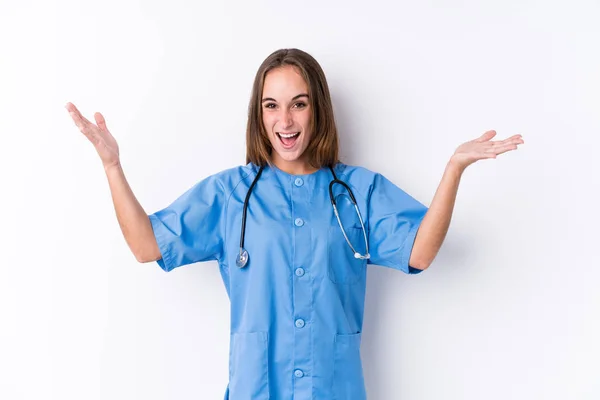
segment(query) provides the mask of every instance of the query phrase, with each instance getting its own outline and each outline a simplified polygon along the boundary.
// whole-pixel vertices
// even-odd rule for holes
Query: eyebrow
[[[304,94],[299,94],[292,98],[292,101],[296,100],[301,97],[305,97],[309,98],[308,94],[306,94],[302,93]],[[276,102],[276,100],[272,98],[268,97],[263,99],[262,98],[262,103],[266,102],[267,101],[272,101]]]

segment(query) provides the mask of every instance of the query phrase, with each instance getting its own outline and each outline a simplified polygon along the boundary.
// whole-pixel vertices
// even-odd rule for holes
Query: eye
[[[273,103],[268,103],[264,105],[264,108],[270,109],[275,108],[276,105]]]
[[[306,104],[303,102],[299,102],[295,104],[296,108],[302,108],[306,107]]]

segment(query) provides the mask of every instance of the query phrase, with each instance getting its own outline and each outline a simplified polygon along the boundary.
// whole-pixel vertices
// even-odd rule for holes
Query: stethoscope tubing
[[[351,249],[356,259],[368,259],[370,258],[368,246],[368,241],[362,217],[357,205],[356,200],[350,187],[344,182],[338,179],[331,165],[329,168],[334,178],[329,185],[329,194],[331,203],[337,220],[344,237],[347,243]],[[344,228],[338,213],[335,196],[333,194],[333,184],[341,184],[346,190],[356,211],[360,221],[366,248],[366,253],[363,255],[356,251],[349,239]],[[243,268],[247,265],[249,258],[248,252],[244,248],[246,218],[249,199],[253,189],[261,175],[265,166],[261,166],[248,191],[245,198],[243,209],[240,240],[240,251],[236,259],[236,265],[241,268]]]

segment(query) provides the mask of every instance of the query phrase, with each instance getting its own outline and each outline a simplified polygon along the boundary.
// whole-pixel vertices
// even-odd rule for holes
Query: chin
[[[296,154],[282,153],[278,153],[279,158],[287,162],[292,162],[301,161],[301,155],[303,154]]]

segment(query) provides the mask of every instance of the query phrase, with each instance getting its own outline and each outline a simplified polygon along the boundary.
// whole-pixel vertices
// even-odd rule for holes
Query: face
[[[304,154],[312,135],[310,124],[312,113],[308,95],[308,87],[302,76],[291,65],[270,70],[266,75],[263,88],[262,105],[262,116],[264,127],[273,148],[272,160],[277,167],[287,172],[298,174],[306,173],[311,170]]]

